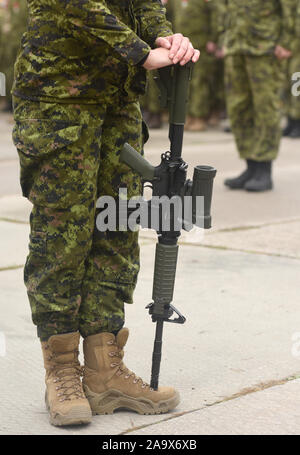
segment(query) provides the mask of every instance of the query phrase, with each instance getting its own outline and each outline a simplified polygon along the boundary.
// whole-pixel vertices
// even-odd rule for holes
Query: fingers
[[[170,51],[169,57],[173,60],[173,63],[175,63],[175,57],[177,53],[178,52],[182,42],[183,36],[183,35],[179,33],[177,34],[172,35],[172,45]]]
[[[190,43],[189,47],[186,53],[182,59],[180,61],[180,65],[184,65],[191,60],[194,64],[195,63],[199,60],[200,56],[200,52],[198,49],[194,49],[191,43]]]
[[[188,38],[184,37],[183,36],[179,47],[177,52],[174,57],[173,62],[175,64],[182,61],[181,60],[185,57],[185,55],[189,53],[191,48],[190,47],[190,42]]]
[[[169,57],[172,61],[173,64],[177,64],[178,62],[182,65],[184,65],[191,60],[195,63],[199,60],[200,54],[200,50],[194,49],[192,44],[188,38],[183,36],[183,35],[179,33],[170,36],[164,37],[158,37],[155,42],[156,46],[169,50]]]
[[[198,49],[194,49],[194,54],[192,58],[192,62],[195,63],[199,60],[200,56],[200,51]]]
[[[157,47],[161,47],[166,49],[170,49],[171,48],[171,44],[168,38],[169,37],[160,37],[156,39],[155,43]]]
[[[184,65],[192,59],[194,55],[194,49],[191,43],[190,42],[187,50],[183,57],[180,61],[180,65]]]
[[[200,56],[200,51],[193,48],[192,44],[188,38],[183,36],[183,35],[179,33],[173,35],[169,37],[172,44],[170,49],[169,56],[173,63],[174,64],[180,63],[180,65],[184,65],[191,60],[195,63],[197,62]]]

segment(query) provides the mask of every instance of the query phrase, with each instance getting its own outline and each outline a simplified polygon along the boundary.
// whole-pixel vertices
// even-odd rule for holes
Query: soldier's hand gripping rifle
[[[187,180],[187,165],[181,157],[189,84],[191,77],[192,63],[181,66],[180,64],[160,69],[158,82],[161,93],[161,100],[164,107],[168,107],[169,113],[169,129],[170,151],[161,155],[161,162],[159,166],[154,167],[129,145],[125,143],[120,159],[141,176],[143,183],[150,183],[152,190],[152,196],[160,197],[165,196],[169,198],[178,197],[183,201],[189,196],[192,203],[192,223],[207,229],[211,227],[210,209],[212,196],[213,180],[216,174],[216,170],[208,166],[195,166],[193,180]],[[162,347],[163,322],[185,323],[185,317],[172,305],[178,250],[178,239],[181,231],[175,228],[174,211],[168,215],[170,218],[169,229],[165,230],[161,219],[157,228],[158,240],[156,251],[153,290],[153,302],[146,307],[156,323],[156,330],[152,362],[151,387],[157,391],[159,376]],[[197,213],[197,196],[204,197],[204,210],[201,214]],[[167,215],[160,212],[161,218]],[[178,316],[171,320],[174,313]],[[183,217],[181,212],[179,217]]]

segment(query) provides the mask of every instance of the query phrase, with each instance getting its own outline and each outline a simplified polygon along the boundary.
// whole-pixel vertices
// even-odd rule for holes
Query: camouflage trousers
[[[281,108],[280,90],[282,83],[281,65],[274,56],[260,56],[230,55],[225,58],[225,84],[227,107],[232,129],[241,158],[259,161],[270,161],[276,159],[279,149],[281,134],[280,124]]]
[[[142,151],[142,122],[139,104],[134,102],[126,103],[119,99],[107,106],[97,105],[77,105],[36,102],[14,99],[15,124],[13,138],[19,154],[23,195],[33,203],[30,219],[31,230],[28,255],[24,271],[24,277],[32,312],[32,318],[41,340],[47,340],[51,335],[79,330],[83,337],[104,331],[112,332],[121,328],[124,323],[124,302],[131,303],[139,269],[139,256],[138,233],[130,231],[100,232],[95,228],[96,202],[99,196],[104,195],[116,197],[120,187],[127,187],[128,198],[141,193],[141,183],[139,177],[119,161],[119,155],[124,143],[128,142],[137,150]]]
[[[288,70],[289,87],[288,100],[288,106],[287,113],[291,118],[300,120],[300,95],[295,96],[292,91],[292,86],[300,79],[292,80],[293,74],[298,73],[300,74],[300,50],[299,45],[293,54],[293,55],[289,61]],[[298,87],[297,93],[299,92],[300,88]]]
[[[201,62],[193,67],[193,75],[191,83],[189,102],[188,106],[189,110],[189,115],[193,117],[208,118],[213,112],[217,112],[224,109],[224,78],[223,61],[215,58],[208,54],[205,50],[201,51]]]

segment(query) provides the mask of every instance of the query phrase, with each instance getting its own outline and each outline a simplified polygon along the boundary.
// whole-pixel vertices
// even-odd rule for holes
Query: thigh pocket
[[[64,199],[65,195],[63,189],[66,184],[66,179],[72,178],[72,169],[74,175],[81,167],[82,154],[77,148],[72,146],[80,139],[83,125],[75,125],[62,121],[58,121],[35,119],[25,119],[16,121],[13,131],[13,141],[18,151],[20,162],[21,174],[20,176],[23,195],[34,203],[42,205],[55,205],[60,199],[62,207],[65,203]],[[73,175],[73,179],[77,180],[78,176]]]

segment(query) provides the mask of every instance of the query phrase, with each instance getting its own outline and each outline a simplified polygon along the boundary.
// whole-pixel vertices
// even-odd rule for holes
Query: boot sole
[[[273,188],[273,184],[269,185],[263,188],[258,189],[254,189],[250,187],[251,188],[247,188],[247,186],[245,186],[245,190],[249,192],[256,192],[256,193],[260,192],[271,191]]]
[[[178,391],[171,399],[160,401],[156,403],[148,399],[142,398],[133,398],[119,391],[120,390],[111,389],[100,394],[90,391],[88,387],[84,385],[84,390],[91,407],[93,415],[113,414],[114,411],[121,408],[134,411],[142,415],[151,415],[167,413],[178,405],[180,401],[180,397]]]
[[[66,415],[55,413],[51,413],[50,407],[46,392],[45,399],[46,407],[49,413],[49,419],[51,424],[55,426],[81,425],[90,423],[92,419],[92,414],[91,410],[87,409],[83,409],[82,406],[74,406],[70,412]]]

